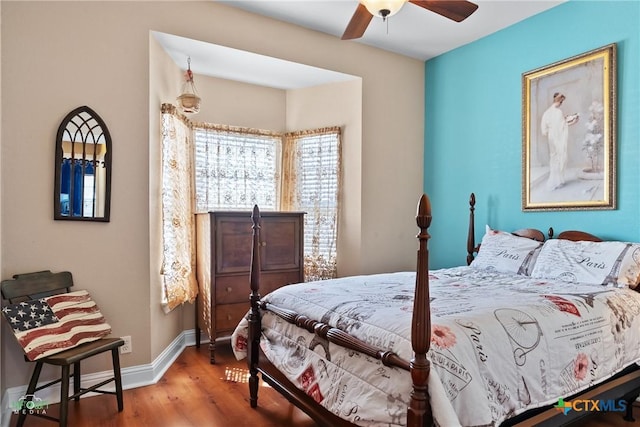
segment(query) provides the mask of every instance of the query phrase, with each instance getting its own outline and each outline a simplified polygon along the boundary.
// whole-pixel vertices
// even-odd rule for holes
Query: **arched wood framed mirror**
[[[108,222],[110,218],[110,206],[112,155],[111,138],[106,125],[97,113],[87,106],[82,106],[70,112],[62,121],[58,129],[56,140],[54,192],[54,220],[95,221]]]

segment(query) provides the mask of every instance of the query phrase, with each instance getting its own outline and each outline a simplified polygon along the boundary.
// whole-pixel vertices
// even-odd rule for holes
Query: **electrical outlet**
[[[120,354],[124,354],[131,353],[132,351],[132,343],[131,336],[122,336],[124,337],[120,337],[124,340],[125,344],[119,347]]]

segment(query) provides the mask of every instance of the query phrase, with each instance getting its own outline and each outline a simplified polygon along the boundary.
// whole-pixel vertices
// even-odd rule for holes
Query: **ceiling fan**
[[[473,13],[478,7],[478,5],[464,0],[361,0],[342,37],[343,40],[361,38],[374,15],[381,17],[385,20],[399,11],[407,1],[411,3],[450,19],[457,22],[461,22]]]

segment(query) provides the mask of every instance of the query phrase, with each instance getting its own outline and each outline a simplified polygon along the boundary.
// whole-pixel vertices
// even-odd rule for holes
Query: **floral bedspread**
[[[558,399],[599,383],[631,364],[640,362],[640,293],[632,290],[580,284],[555,283],[525,276],[511,276],[468,267],[430,271],[432,336],[429,356],[432,364],[429,386],[430,397],[436,421],[441,427],[495,425],[528,409],[555,403]],[[260,343],[268,358],[296,384],[329,410],[360,426],[400,426],[406,424],[406,410],[411,389],[410,375],[405,371],[384,366],[377,360],[339,347],[298,328],[267,312],[263,317],[263,338]],[[278,306],[288,308],[341,329],[375,346],[393,351],[408,361],[412,356],[410,338],[415,272],[394,273],[352,277],[286,286],[262,298]],[[233,334],[232,343],[237,358],[246,357],[247,321],[243,320]]]

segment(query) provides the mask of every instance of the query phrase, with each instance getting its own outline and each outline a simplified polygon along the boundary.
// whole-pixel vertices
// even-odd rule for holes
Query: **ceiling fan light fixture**
[[[361,0],[361,4],[363,4],[370,13],[374,16],[381,17],[385,19],[397,13],[408,0]]]

